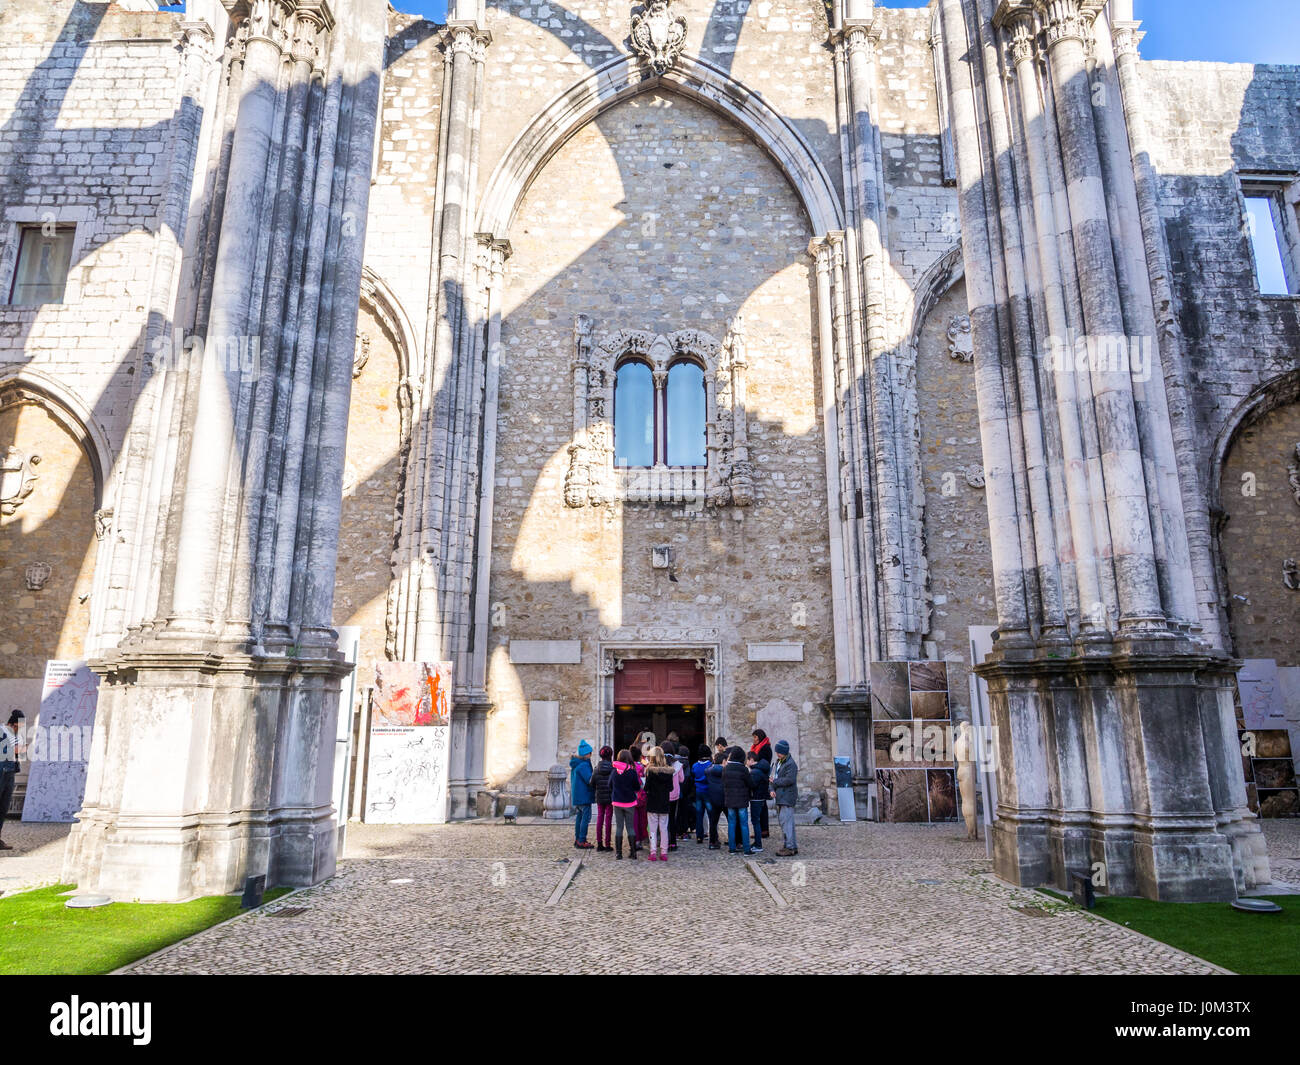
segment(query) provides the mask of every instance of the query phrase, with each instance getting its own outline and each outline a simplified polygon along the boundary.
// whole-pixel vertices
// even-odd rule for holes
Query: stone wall
[[[1300,367],[1300,298],[1259,296],[1236,176],[1241,170],[1300,174],[1300,113],[1294,103],[1300,95],[1300,68],[1236,64],[1147,62],[1141,66],[1145,108],[1151,135],[1159,147],[1153,162],[1161,178],[1161,206],[1171,253],[1179,317],[1187,343],[1188,369],[1205,463],[1235,408],[1264,382]]]
[[[759,711],[780,700],[799,717],[801,760],[809,788],[829,783],[829,730],[819,704],[834,686],[824,465],[806,216],[778,169],[743,132],[681,96],[651,92],[616,106],[574,135],[538,176],[515,219],[505,305],[491,596],[495,633],[488,685],[498,708],[488,744],[488,781],[498,785],[540,782],[521,778],[527,738],[527,702],[559,700],[561,752],[598,735],[597,642],[601,626],[626,630],[717,629],[722,651],[719,667],[719,731],[746,743]],[[695,327],[722,339],[731,316],[743,311],[748,342],[748,421],[757,492],[751,507],[697,508],[645,503],[569,509],[564,505],[563,486],[573,428],[571,370],[574,315],[591,315],[596,341],[622,327],[668,332]],[[506,646],[509,639],[581,639],[582,663],[568,666],[509,665]],[[803,663],[747,663],[747,641],[803,641]],[[672,545],[676,580],[651,567],[651,546]]]
[[[65,303],[34,308],[0,307],[0,379],[21,370],[48,375],[79,397],[116,450],[129,418],[156,241],[153,229],[162,202],[177,98],[178,53],[172,36],[177,15],[126,13],[113,6],[57,2],[6,6],[0,15],[0,140],[0,286],[9,291],[19,222],[76,223],[78,236]]]
[[[80,658],[89,619],[89,600],[95,555],[94,516],[96,505],[96,487],[90,459],[76,438],[44,407],[36,403],[6,404],[0,415],[0,451],[15,446],[28,458],[39,457],[30,492],[11,514],[0,514],[0,602],[4,603],[4,620],[0,630],[0,678],[42,679],[47,660]],[[50,578],[37,590],[29,589],[25,575],[29,563],[44,563],[50,567]],[[36,707],[24,706],[30,722]]]
[[[1226,518],[1219,540],[1227,581],[1229,622],[1235,653],[1241,658],[1272,658],[1281,666],[1300,666],[1300,591],[1286,586],[1283,566],[1286,559],[1300,556],[1296,531],[1300,518],[1300,503],[1288,478],[1289,468],[1300,469],[1296,451],[1300,438],[1300,404],[1289,404],[1267,414],[1255,424],[1243,430],[1226,458],[1222,480],[1222,503]]]
[[[359,687],[374,685],[376,661],[385,660],[386,610],[391,573],[394,509],[401,485],[400,441],[401,427],[398,393],[400,375],[395,340],[364,306],[358,320],[358,357],[351,395],[334,604],[334,625],[362,627],[358,680]]]
[[[952,358],[949,330],[955,318],[966,315],[966,287],[959,281],[939,300],[921,332],[917,360],[917,379],[924,516],[924,537],[929,569],[931,604],[926,650],[946,662],[954,718],[964,718],[969,711],[968,678],[971,662],[969,627],[997,625],[993,591],[993,573],[983,475],[983,459],[972,363]]]

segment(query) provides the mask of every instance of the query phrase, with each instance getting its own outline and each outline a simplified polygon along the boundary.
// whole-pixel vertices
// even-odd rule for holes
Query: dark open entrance
[[[645,732],[652,733],[657,745],[673,733],[694,752],[705,739],[705,673],[690,659],[626,659],[615,677],[614,737],[616,750],[631,746]]]

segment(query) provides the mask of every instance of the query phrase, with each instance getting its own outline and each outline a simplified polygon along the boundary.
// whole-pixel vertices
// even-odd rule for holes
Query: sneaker
[[[705,841],[703,837],[698,837],[695,842],[698,844],[703,844]]]
[[[746,850],[742,853],[747,856],[749,856],[754,852],[751,850]]]
[[[776,855],[780,857],[789,857],[797,854],[797,850],[793,850],[783,847],[776,851]]]
[[[711,850],[720,850],[721,848],[720,844],[710,843],[708,848]]]
[[[761,845],[757,846],[751,847],[751,853],[760,853],[764,851]]]
[[[662,852],[659,859],[662,862],[668,862],[668,856],[666,852]]]

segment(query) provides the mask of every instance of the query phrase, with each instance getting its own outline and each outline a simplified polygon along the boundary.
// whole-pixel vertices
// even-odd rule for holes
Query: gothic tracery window
[[[567,506],[601,505],[616,498],[634,501],[748,506],[753,494],[753,466],[749,459],[744,407],[746,360],[744,337],[739,317],[723,343],[698,330],[680,330],[666,335],[621,328],[598,345],[593,339],[591,319],[582,314],[576,319],[573,370],[574,435],[564,493]]]

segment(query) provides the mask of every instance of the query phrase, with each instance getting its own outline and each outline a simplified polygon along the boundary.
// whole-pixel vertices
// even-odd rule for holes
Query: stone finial
[[[632,51],[661,75],[673,66],[682,53],[686,42],[687,26],[685,16],[672,13],[671,0],[647,0],[642,11],[632,17],[630,43]]]

